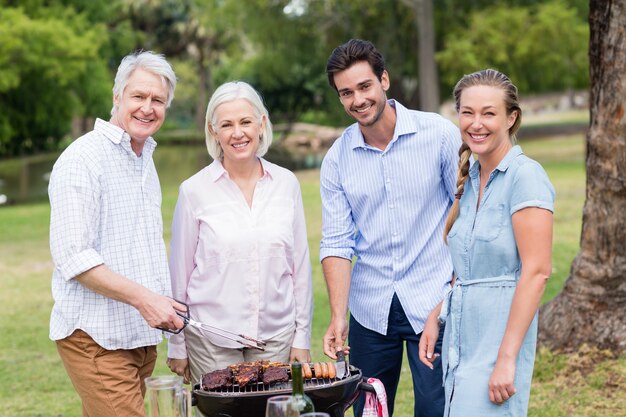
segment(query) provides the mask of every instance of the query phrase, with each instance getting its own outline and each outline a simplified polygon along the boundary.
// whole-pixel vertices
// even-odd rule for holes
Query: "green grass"
[[[49,208],[46,203],[5,207],[0,209],[0,302],[4,309],[0,317],[0,417],[42,417],[81,416],[80,402],[66,374],[53,342],[48,339],[48,325],[51,306],[50,279],[52,266],[48,246],[48,228]],[[586,416],[611,417],[624,414],[626,407],[626,357],[616,358],[605,352],[599,352],[583,347],[579,354],[561,355],[542,349],[537,358],[529,415],[543,417],[569,417]],[[579,248],[582,208],[585,192],[584,154],[584,137],[579,135],[521,143],[525,152],[543,164],[557,191],[553,260],[554,271],[544,298],[548,300],[558,293],[569,273],[570,265]],[[314,360],[324,359],[320,340],[330,319],[326,291],[318,259],[321,222],[318,170],[298,172],[305,204],[314,277],[315,302],[312,355]],[[190,175],[187,162],[181,159],[178,177],[162,178],[164,222],[167,240],[179,182]],[[412,416],[412,392],[409,367],[405,360],[396,406],[396,416]],[[156,375],[169,374],[165,364],[166,346],[161,343]]]
[[[528,127],[533,127],[541,125],[572,124],[581,124],[588,123],[589,119],[589,110],[585,109],[576,109],[576,110],[548,112],[540,112],[532,114],[523,114],[523,126]]]

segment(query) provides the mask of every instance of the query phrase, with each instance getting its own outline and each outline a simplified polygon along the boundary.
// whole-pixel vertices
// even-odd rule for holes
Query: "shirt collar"
[[[507,170],[511,163],[513,159],[524,153],[519,145],[515,145],[509,150],[505,156],[500,162],[494,171],[499,171],[503,172]],[[475,177],[479,176],[479,171],[480,163],[478,159],[470,168],[469,172],[470,176]]]
[[[223,166],[222,162],[219,160],[215,160],[208,167],[209,174],[213,182],[217,182],[220,178],[224,177],[228,177],[228,173]],[[263,171],[263,175],[262,179],[268,177],[266,178],[272,179],[276,170],[276,166],[262,158],[258,158],[261,163]]]
[[[277,166],[262,158],[259,158],[261,162],[264,173],[263,177],[268,177],[269,179],[273,179]]]
[[[98,132],[108,139],[113,143],[117,145],[122,145],[122,147],[128,151],[133,153],[130,143],[131,139],[127,132],[122,129],[122,128],[107,121],[97,118],[95,122],[94,130]],[[142,153],[152,154],[157,145],[156,141],[152,137],[148,137],[143,148]]]
[[[396,122],[393,137],[389,145],[396,141],[401,136],[407,134],[413,134],[417,132],[416,124],[406,122],[410,117],[408,109],[394,99],[387,100],[387,104],[394,108],[396,112]],[[367,148],[369,147],[365,142],[364,138],[358,123],[354,123],[352,126],[355,132],[351,137],[351,149],[362,148]]]

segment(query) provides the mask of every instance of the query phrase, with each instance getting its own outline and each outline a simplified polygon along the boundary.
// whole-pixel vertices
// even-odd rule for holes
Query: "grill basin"
[[[236,384],[231,388],[213,391],[206,391],[200,388],[200,384],[195,384],[192,393],[192,403],[207,417],[264,417],[267,399],[272,396],[292,393],[291,381],[267,386],[261,383],[251,385],[240,390]],[[361,390],[375,392],[374,388],[365,382],[360,369],[350,366],[350,375],[343,379],[319,379],[305,380],[305,393],[312,399],[316,411],[321,411],[329,413],[331,417],[343,417],[346,411],[356,400]]]

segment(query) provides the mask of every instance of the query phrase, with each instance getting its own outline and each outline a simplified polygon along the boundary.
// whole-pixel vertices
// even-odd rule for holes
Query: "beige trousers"
[[[144,380],[152,374],[157,358],[156,346],[142,347],[130,350],[106,350],[99,345],[85,332],[79,329],[66,338],[56,341],[57,349],[72,383],[82,402],[82,417],[109,417],[114,416],[137,417],[145,417],[145,407],[144,403],[145,387]]]

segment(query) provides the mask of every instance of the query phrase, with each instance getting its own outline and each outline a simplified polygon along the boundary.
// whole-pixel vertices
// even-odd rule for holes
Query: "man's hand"
[[[187,312],[185,306],[168,297],[156,293],[136,282],[132,281],[121,275],[111,270],[106,265],[101,264],[75,277],[76,280],[86,287],[104,296],[130,305],[136,308],[150,327],[177,330],[184,327],[184,322],[174,311]]]
[[[310,354],[310,350],[309,349],[305,349],[293,348],[292,346],[290,353],[290,360],[289,358],[290,363],[296,361],[302,363],[309,363],[311,360]]]
[[[336,352],[342,349],[347,355],[349,352],[349,347],[345,345],[348,335],[348,326],[347,319],[344,318],[332,320],[323,338],[323,343],[324,353],[329,357],[336,360],[337,359]]]
[[[179,359],[167,358],[166,363],[170,370],[178,375],[183,377],[183,381],[185,384],[189,384],[191,380],[190,369],[188,365],[188,359]]]
[[[182,312],[186,312],[186,307],[171,298],[151,292],[149,292],[147,296],[142,298],[142,302],[136,307],[142,316],[151,327],[173,330],[177,330],[184,327],[184,321],[177,315],[175,310]]]

